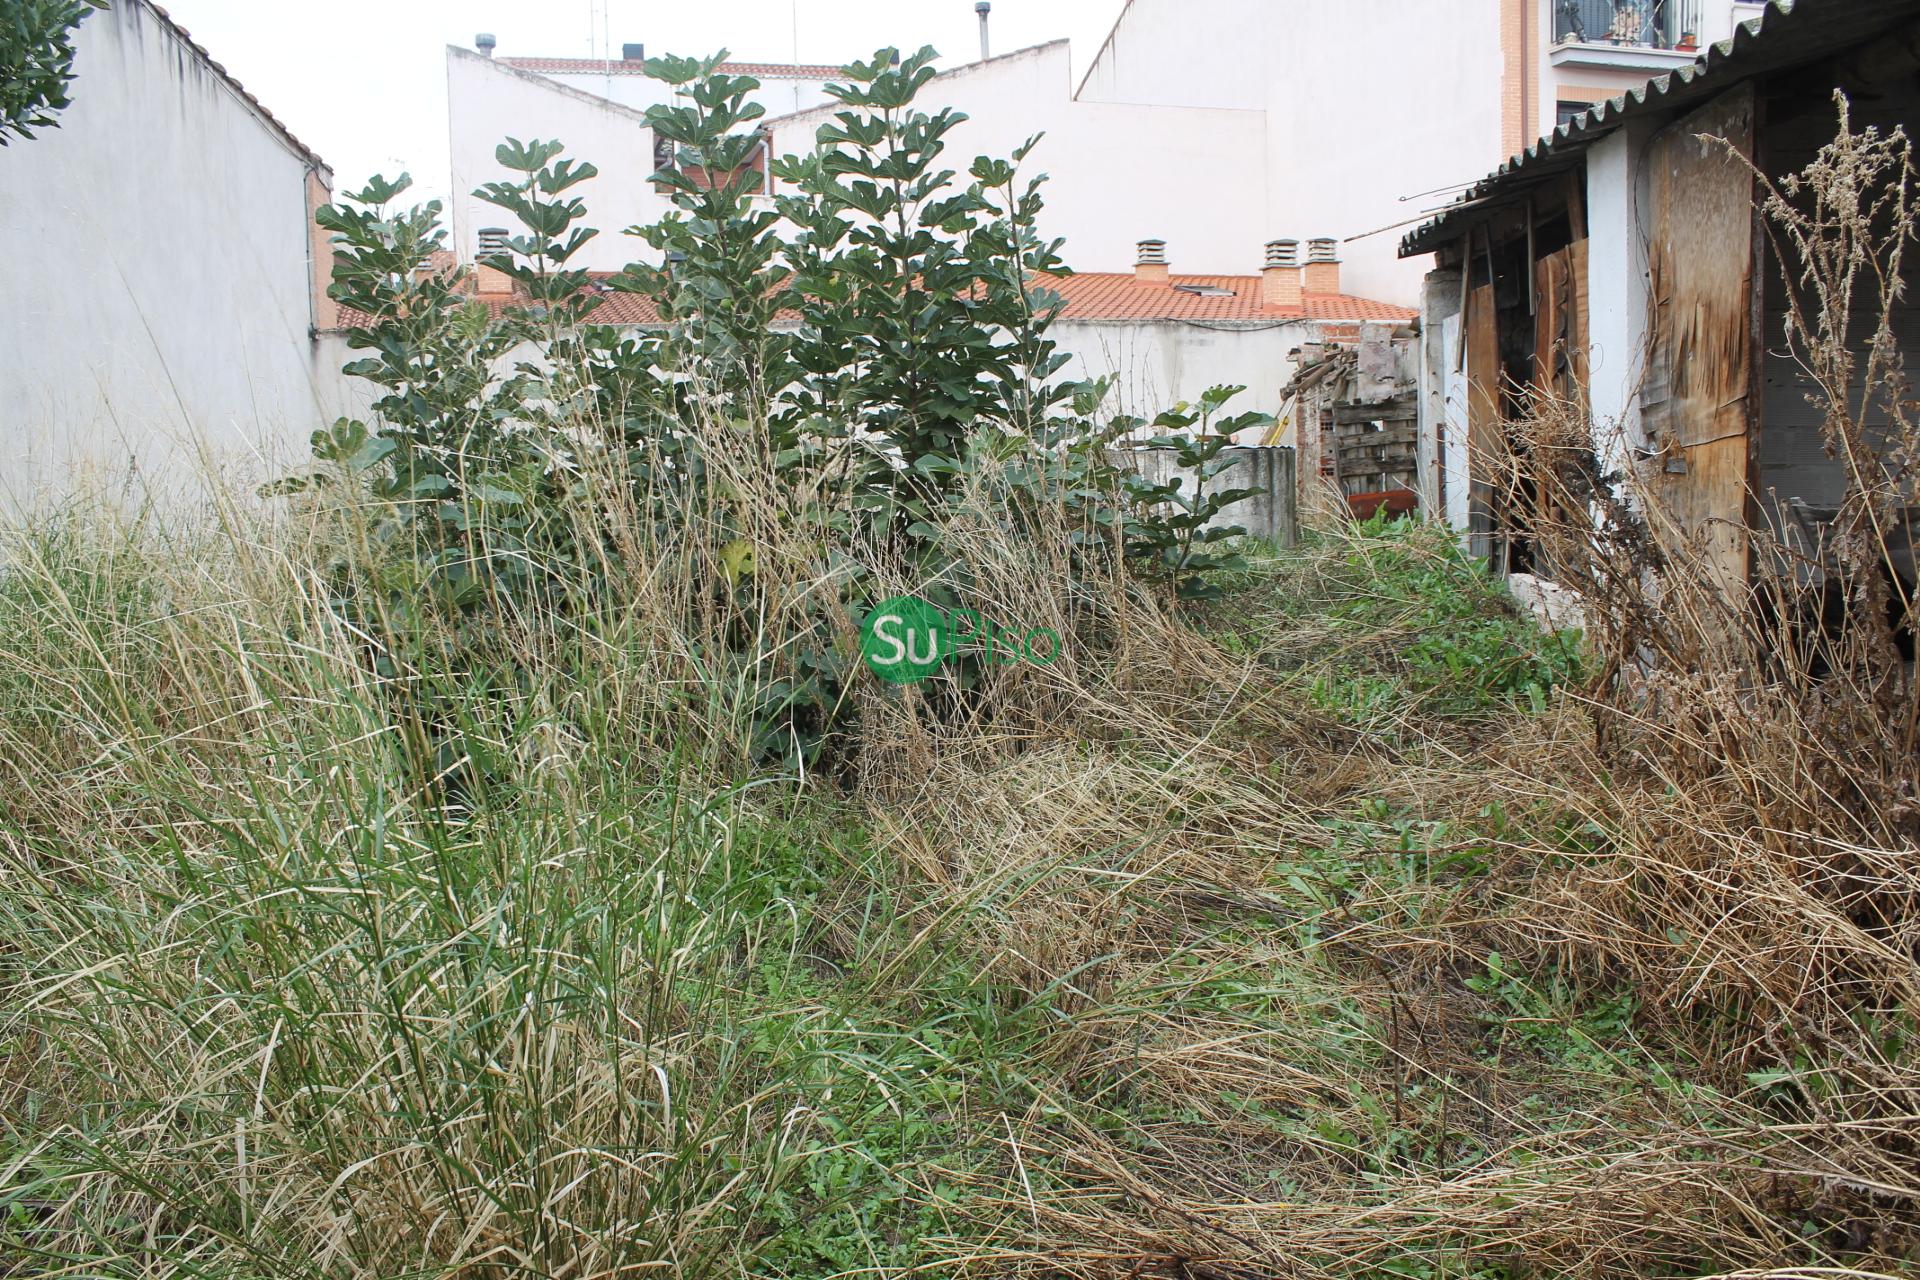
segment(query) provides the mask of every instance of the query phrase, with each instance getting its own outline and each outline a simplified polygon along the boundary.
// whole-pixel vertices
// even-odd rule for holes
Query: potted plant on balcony
[[[1698,49],[1697,33],[1691,30],[1682,31],[1674,47],[1677,51],[1693,52]]]

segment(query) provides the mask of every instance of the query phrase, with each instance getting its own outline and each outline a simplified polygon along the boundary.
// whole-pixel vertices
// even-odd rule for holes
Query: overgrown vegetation
[[[0,601],[0,1254],[6,1274],[457,1277],[953,1275],[1195,1278],[1902,1272],[1914,1250],[1912,809],[1859,807],[1905,760],[1867,737],[1866,683],[1760,678],[1722,631],[1746,612],[1690,613],[1638,590],[1643,563],[1572,560],[1627,525],[1586,525],[1543,553],[1594,569],[1585,643],[1541,635],[1443,534],[1381,523],[1209,565],[1216,603],[1181,597],[1183,558],[1227,549],[1088,476],[1108,461],[1079,447],[1093,392],[1031,411],[1000,383],[991,424],[904,408],[931,391],[900,368],[871,404],[842,364],[806,374],[819,396],[785,430],[768,371],[827,339],[825,319],[768,330],[769,315],[846,303],[868,336],[910,322],[878,246],[859,303],[762,293],[785,259],[750,208],[693,182],[712,260],[676,273],[631,273],[676,325],[645,336],[574,323],[575,289],[499,321],[418,266],[434,215],[336,210],[343,300],[372,317],[366,369],[389,393],[380,421],[326,435],[328,483],[293,510],[227,510],[209,531],[119,522],[78,506],[10,535]],[[1067,637],[1055,663],[956,668],[905,690],[863,676],[845,645],[861,600],[934,582],[965,604]],[[532,224],[500,267],[562,279],[579,219],[558,151],[528,144],[498,198]],[[706,76],[674,121],[723,168],[745,89]],[[805,683],[832,662],[831,720],[800,717]],[[917,431],[958,463],[900,474]],[[487,378],[486,363],[530,342],[548,358]],[[1526,455],[1575,476],[1565,434]]]
[[[1065,360],[1046,333],[1060,302],[1043,284],[1065,266],[1035,229],[1043,183],[1020,178],[1020,160],[975,159],[963,186],[941,159],[957,113],[917,108],[935,56],[882,50],[831,91],[846,108],[819,131],[818,149],[774,164],[791,188],[771,210],[758,197],[756,80],[720,72],[721,60],[653,59],[648,72],[683,91],[676,104],[650,110],[653,126],[675,145],[675,164],[654,176],[677,208],[657,225],[632,228],[665,262],[631,264],[602,287],[645,295],[666,324],[636,331],[592,323],[603,296],[574,261],[594,235],[579,188],[597,172],[554,141],[505,142],[496,157],[514,177],[477,192],[518,220],[523,232],[482,263],[515,281],[521,298],[496,315],[430,263],[444,239],[437,204],[397,211],[407,180],[378,180],[319,216],[341,250],[334,295],[367,320],[350,341],[371,354],[348,369],[383,386],[376,423],[343,422],[314,440],[325,469],[282,488],[338,479],[381,504],[370,531],[379,563],[341,560],[340,601],[391,671],[404,665],[429,603],[457,615],[456,634],[511,613],[594,609],[641,560],[627,535],[714,585],[686,607],[713,620],[715,640],[692,658],[752,684],[753,748],[813,767],[846,768],[853,657],[847,636],[872,604],[905,587],[943,607],[992,611],[946,529],[957,513],[992,514],[1009,534],[1042,538],[1047,521],[1072,525],[1069,582],[1109,581],[1126,566],[1189,597],[1209,594],[1203,576],[1235,562],[1217,548],[1237,531],[1215,517],[1246,492],[1211,489],[1232,435],[1266,419],[1224,410],[1238,388],[1214,388],[1198,407],[1176,406],[1151,423],[1193,476],[1153,485],[1114,459],[1115,447],[1147,424],[1099,415],[1105,388],[1058,381]],[[981,676],[969,663],[957,684],[963,695]],[[433,643],[446,634],[445,618],[425,619]]]
[[[69,105],[68,88],[73,79],[73,31],[91,10],[105,8],[106,0],[12,0],[0,13],[0,147],[14,139],[32,139],[35,129],[57,126],[57,113]]]
[[[1242,584],[1208,622],[1220,643],[1290,675],[1317,706],[1350,722],[1379,728],[1394,716],[1471,718],[1498,714],[1517,705],[1544,711],[1555,687],[1577,685],[1582,675],[1582,637],[1575,629],[1543,633],[1533,617],[1519,608],[1484,563],[1467,556],[1447,530],[1383,515],[1335,534],[1307,534],[1308,545],[1321,554],[1286,558]]]

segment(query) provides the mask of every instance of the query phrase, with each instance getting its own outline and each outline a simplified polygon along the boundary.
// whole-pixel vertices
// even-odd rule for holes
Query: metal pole
[[[975,7],[979,20],[980,48],[980,59],[984,61],[990,58],[989,33],[989,15],[991,8],[990,0],[977,0]]]

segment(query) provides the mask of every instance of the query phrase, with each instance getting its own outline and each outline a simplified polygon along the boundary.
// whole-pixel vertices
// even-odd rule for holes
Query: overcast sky
[[[744,60],[843,63],[890,44],[912,50],[931,43],[949,66],[978,56],[975,0],[161,0],[175,19],[297,135],[334,167],[337,189],[356,187],[370,172],[412,171],[421,197],[446,195],[448,160],[444,49],[449,42],[470,47],[477,31],[496,34],[499,56],[602,56],[628,42],[645,43],[649,53],[707,54],[724,47]],[[1112,25],[1124,0],[992,0],[992,47],[996,54],[1063,36],[1073,39],[1076,70],[1083,69]]]

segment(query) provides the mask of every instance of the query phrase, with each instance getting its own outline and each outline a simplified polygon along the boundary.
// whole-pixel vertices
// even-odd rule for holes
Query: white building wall
[[[586,223],[600,232],[570,265],[596,270],[617,270],[648,255],[643,241],[620,234],[629,226],[657,221],[672,205],[648,180],[654,171],[652,134],[642,112],[559,84],[536,73],[517,70],[455,45],[447,48],[447,65],[451,155],[450,246],[463,263],[475,260],[480,227],[503,226],[520,235],[522,229],[508,212],[482,201],[472,193],[484,183],[514,179],[515,175],[498,164],[494,152],[505,139],[557,139],[566,144],[568,156],[596,165],[599,175],[573,190],[588,206]]]
[[[1266,238],[1260,198],[1242,198],[1248,181],[1258,188],[1267,117],[1260,111],[1184,109],[1073,101],[1067,43],[1056,42],[943,72],[921,94],[926,108],[954,107],[969,117],[948,135],[947,164],[962,176],[978,154],[1005,157],[1037,132],[1047,135],[1027,161],[1027,172],[1048,174],[1042,232],[1067,238],[1065,259],[1080,270],[1131,269],[1138,239],[1165,238],[1175,272],[1250,274],[1259,270]],[[652,138],[642,113],[494,62],[464,49],[449,47],[448,68],[453,166],[452,241],[463,262],[473,260],[480,226],[513,225],[507,215],[470,195],[479,184],[509,176],[492,158],[503,138],[559,138],[572,156],[595,163],[601,176],[577,188],[600,234],[576,261],[589,269],[614,270],[650,254],[644,243],[619,231],[658,219],[672,206],[652,185]],[[770,119],[776,156],[812,152],[818,128],[840,109],[837,104]]]
[[[544,76],[558,83],[643,111],[649,106],[666,103],[672,96],[667,85],[660,81],[643,75],[598,73],[566,73],[542,72]],[[761,78],[762,87],[757,97],[771,114],[785,114],[803,110],[829,102],[824,80],[782,76]]]
[[[1650,281],[1645,239],[1640,227],[1640,211],[1646,208],[1642,156],[1649,131],[1643,122],[1634,122],[1604,137],[1587,152],[1589,393],[1597,453],[1603,470],[1624,471],[1631,452],[1645,444],[1640,422],[1638,393],[1645,366]]]
[[[1260,205],[1261,238],[1352,237],[1405,221],[1448,198],[1423,192],[1475,180],[1499,162],[1501,61],[1498,0],[1446,0],[1442,3],[1382,0],[1133,0],[1085,79],[1081,102],[1192,103],[1260,111],[1267,117],[1265,148],[1218,175],[1212,190]],[[1399,230],[1342,243],[1344,290],[1364,296],[1417,306],[1425,263],[1403,263],[1395,256]]]
[[[1339,237],[1346,292],[1416,306],[1425,263],[1396,258],[1399,231],[1507,158],[1502,151],[1501,0],[1131,0],[1079,84],[1073,83],[1064,41],[944,72],[926,91],[926,103],[955,106],[974,117],[954,135],[954,158],[1006,151],[1036,131],[1049,135],[1033,162],[1052,175],[1047,230],[1068,237],[1068,260],[1081,270],[1126,270],[1138,238],[1165,238],[1175,271],[1240,274],[1258,269],[1259,245],[1273,238]],[[454,219],[463,258],[473,253],[474,203],[466,191],[492,174],[491,151],[503,136],[557,136],[606,175],[587,194],[603,232],[586,265],[612,270],[637,254],[608,230],[657,217],[666,205],[644,182],[651,160],[640,112],[666,90],[647,77],[580,74],[506,81],[513,73],[465,50],[449,50],[449,96],[454,125]],[[1532,0],[1539,60],[1530,72],[1540,133],[1551,131],[1559,99],[1611,96],[1643,83],[1648,71],[1554,65],[1554,0]],[[803,150],[832,106],[792,111],[794,95],[825,103],[823,83],[767,80],[761,94],[778,134],[777,153]],[[1728,0],[1701,0],[1701,43],[1724,39],[1753,7]],[[590,107],[595,96],[629,107]]]
[[[1227,327],[1205,322],[1108,322],[1062,320],[1055,323],[1051,335],[1072,358],[1059,377],[1074,381],[1110,377],[1113,384],[1102,410],[1149,419],[1178,402],[1197,403],[1202,393],[1216,385],[1239,385],[1248,388],[1226,406],[1228,415],[1257,410],[1277,418],[1282,407],[1281,389],[1292,379],[1296,362],[1294,352],[1311,337],[1308,324]],[[1264,429],[1243,434],[1238,443],[1259,443]]]
[[[1073,100],[1068,43],[1061,40],[943,72],[922,91],[921,103],[931,109],[953,107],[969,117],[948,135],[947,165],[962,175],[978,155],[1005,157],[1034,134],[1046,135],[1025,163],[1025,173],[1048,175],[1041,232],[1066,239],[1063,257],[1075,270],[1089,271],[1131,270],[1141,238],[1165,239],[1171,269],[1178,273],[1253,274],[1262,266],[1266,226],[1256,188],[1267,135],[1264,112],[1226,108],[1180,108]],[[812,151],[816,131],[838,109],[829,107],[773,120],[776,155]]]
[[[1308,49],[1288,37],[1269,0],[1129,0],[1077,89],[1079,100],[1154,106],[1193,106],[1266,111],[1275,95],[1270,82],[1291,72],[1293,59],[1276,61],[1275,52],[1287,46],[1302,60]],[[1320,0],[1288,4],[1289,11],[1307,8]],[[1295,14],[1288,12],[1285,25],[1290,26]]]
[[[98,482],[163,492],[196,478],[202,452],[229,460],[248,479],[304,455],[311,431],[347,410],[359,395],[339,371],[342,343],[315,336],[308,187],[312,166],[140,0],[115,0],[110,9],[89,14],[77,33],[73,102],[54,128],[0,151],[0,354],[0,506],[20,506],[67,492],[90,473]]]

